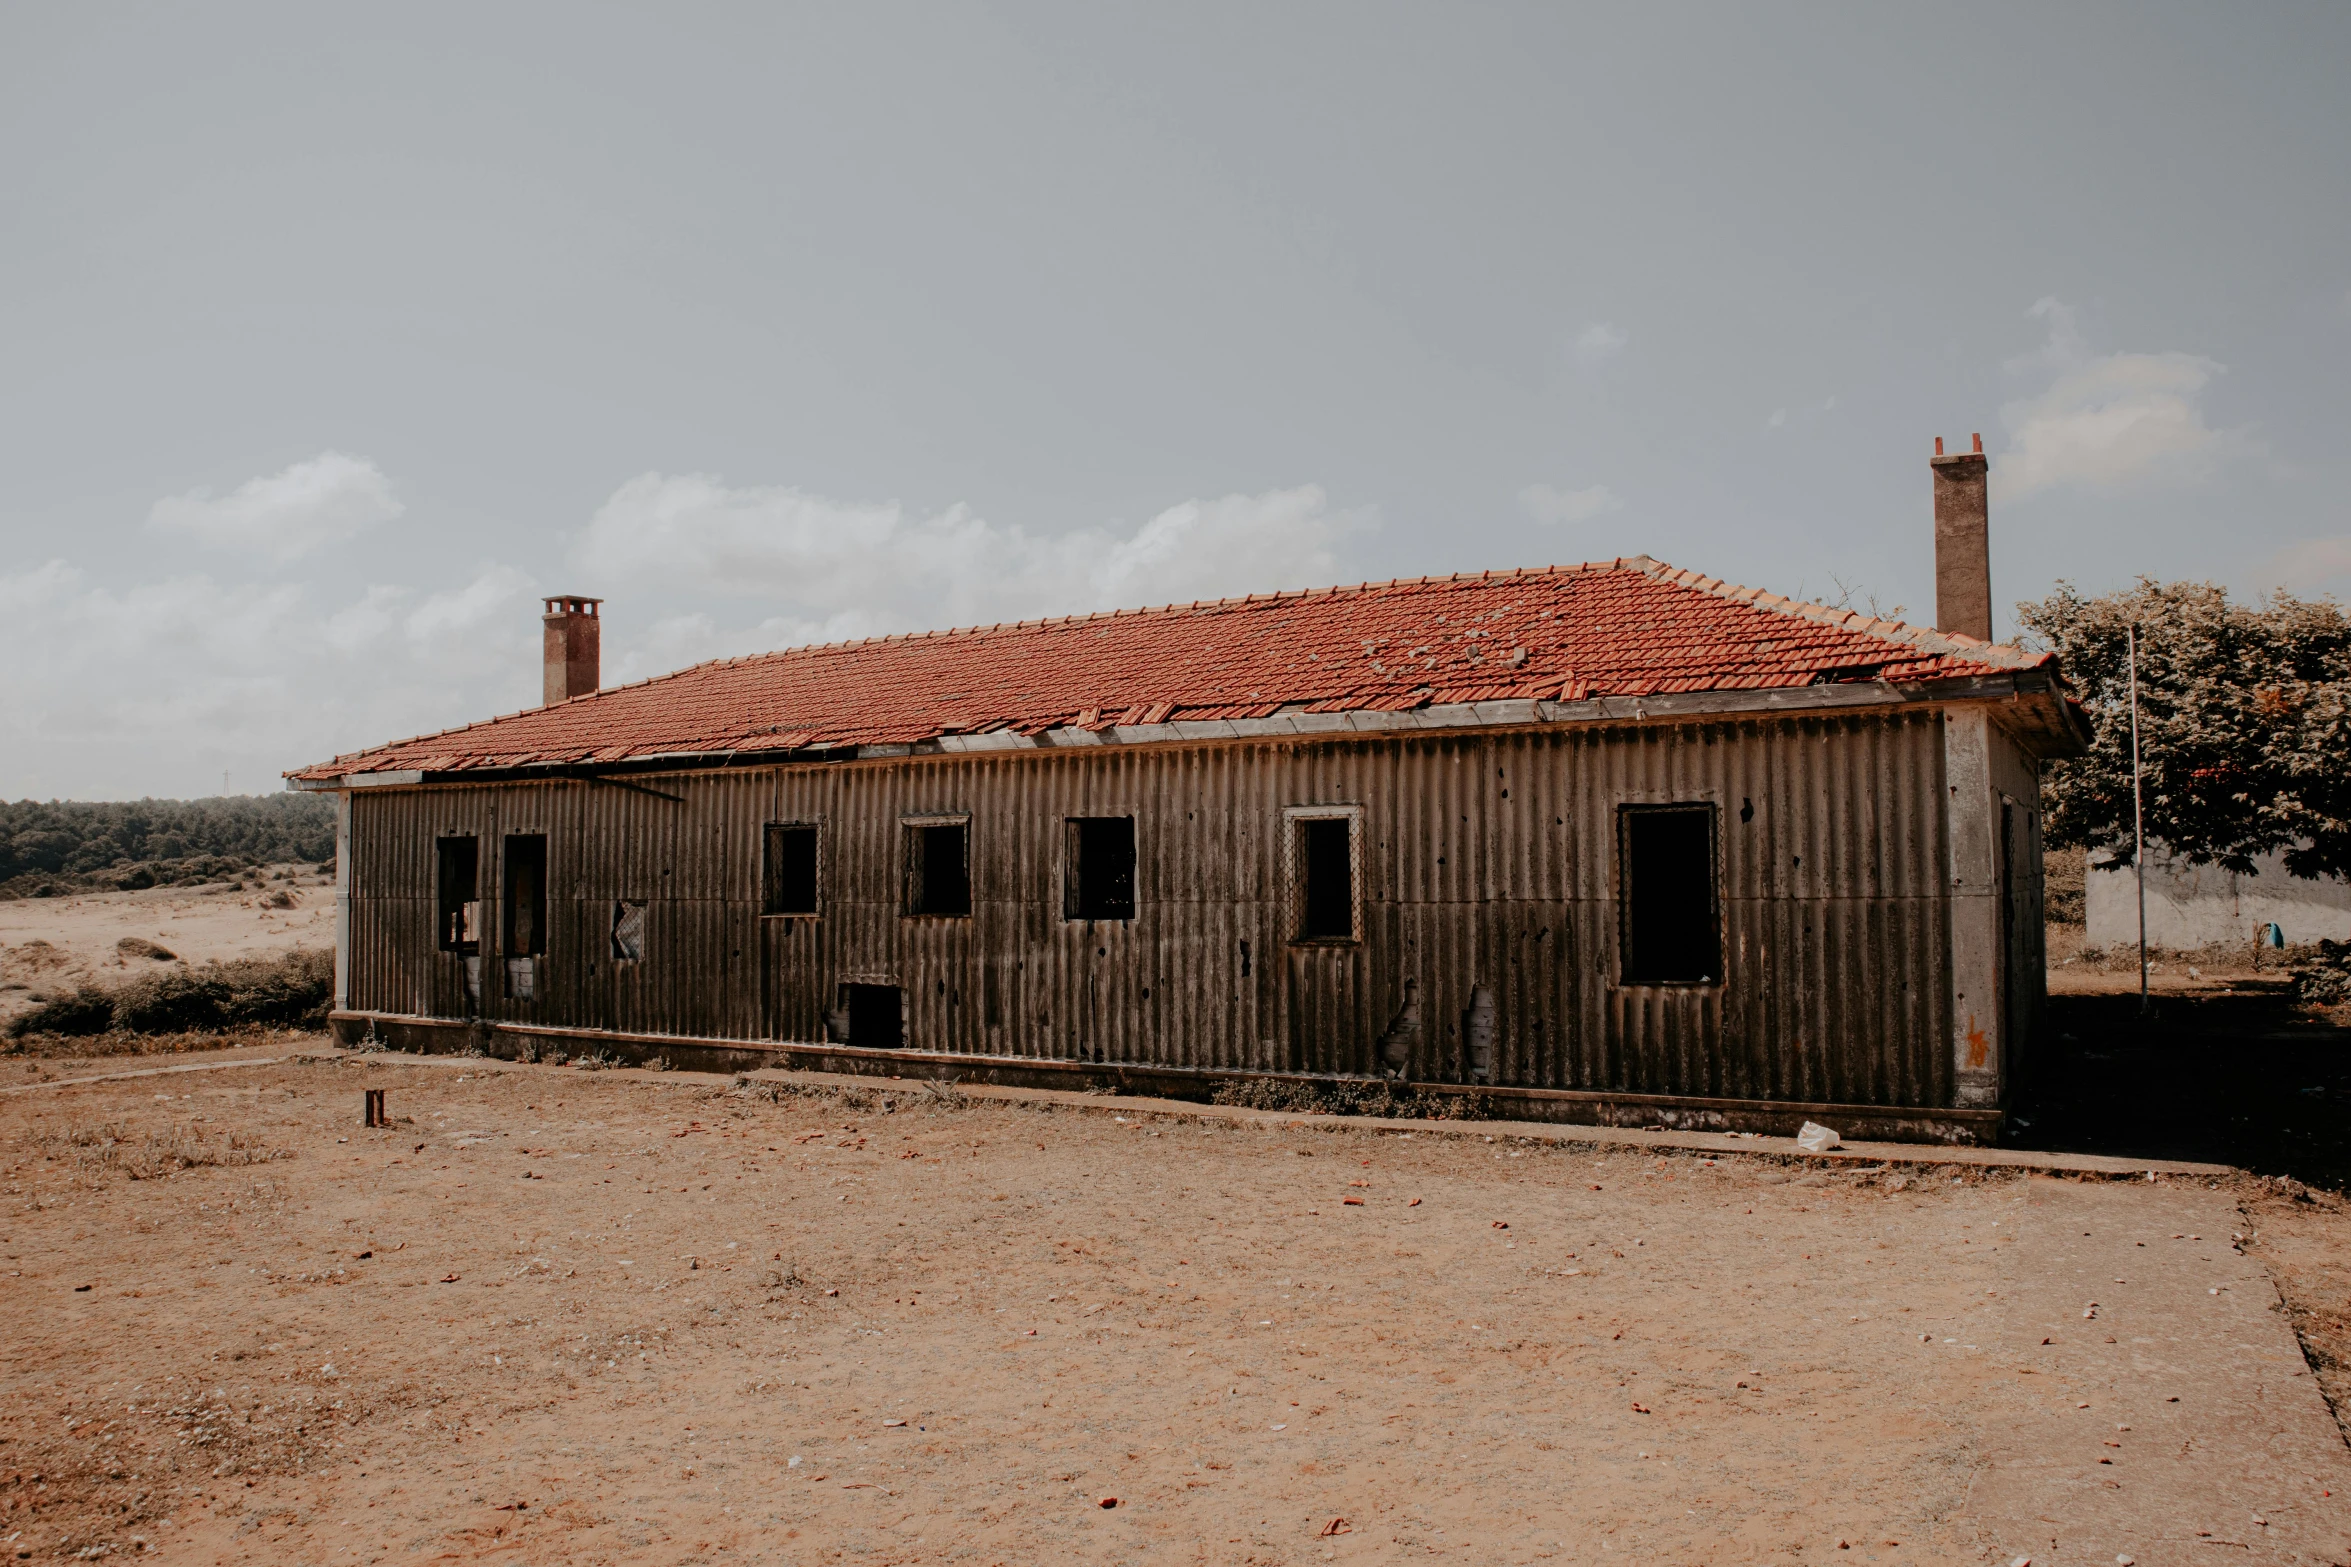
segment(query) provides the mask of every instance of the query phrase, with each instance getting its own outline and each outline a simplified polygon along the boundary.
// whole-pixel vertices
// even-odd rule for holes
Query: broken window
[[[1302,942],[1351,942],[1358,939],[1357,914],[1358,851],[1361,815],[1356,807],[1301,807],[1289,811],[1289,854],[1295,939]]]
[[[547,840],[543,834],[519,834],[506,836],[503,887],[503,950],[509,958],[542,955],[547,949]]]
[[[904,1041],[903,993],[899,987],[885,984],[849,983],[840,987],[847,1028],[847,1043],[860,1047],[888,1049],[900,1048]]]
[[[647,905],[641,902],[618,901],[613,906],[612,939],[612,957],[616,962],[639,961],[643,959]]]
[[[437,842],[437,944],[440,950],[467,956],[479,952],[479,839],[471,836],[439,838]]]
[[[1069,819],[1066,824],[1065,875],[1065,918],[1071,920],[1129,920],[1135,917],[1135,880],[1136,858],[1134,819],[1130,816]]]
[[[1629,984],[1713,983],[1720,975],[1720,955],[1715,866],[1715,806],[1705,803],[1623,807],[1619,808],[1619,855],[1622,982]]]
[[[818,913],[818,828],[815,824],[770,823],[765,831],[763,912],[769,915],[813,915]]]
[[[972,912],[968,858],[968,817],[910,819],[906,822],[905,911],[908,915],[966,917]]]

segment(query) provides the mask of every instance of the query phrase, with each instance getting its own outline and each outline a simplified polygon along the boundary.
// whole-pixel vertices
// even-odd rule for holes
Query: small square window
[[[819,865],[818,827],[813,824],[771,823],[765,829],[764,884],[763,912],[769,915],[813,915],[818,913]]]
[[[1620,972],[1625,984],[1700,984],[1718,981],[1721,967],[1715,863],[1715,809],[1710,803],[1656,805],[1619,808]]]
[[[904,1042],[904,1003],[902,990],[896,985],[865,983],[846,983],[840,986],[842,1020],[845,1024],[845,1042],[853,1046],[882,1049],[900,1049]]]
[[[968,859],[969,818],[917,819],[905,822],[905,912],[911,916],[968,917],[972,909]]]
[[[437,944],[440,951],[472,956],[479,952],[479,838],[469,836],[440,838],[437,842]]]
[[[1065,918],[1071,920],[1129,920],[1135,917],[1135,828],[1132,816],[1072,818],[1066,822]]]

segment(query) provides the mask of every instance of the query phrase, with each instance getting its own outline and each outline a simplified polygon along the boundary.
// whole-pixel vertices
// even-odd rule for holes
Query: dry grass
[[[189,1031],[150,1035],[117,1032],[89,1035],[30,1033],[15,1038],[0,1038],[0,1060],[34,1061],[156,1056],[305,1044],[316,1045],[327,1042],[319,1032],[247,1026],[213,1031]]]
[[[109,987],[85,982],[70,994],[52,997],[7,1025],[10,1036],[152,1036],[258,1027],[323,1026],[331,995],[334,959],[329,951],[293,949],[273,958],[245,958],[147,974],[126,985]]]
[[[1243,1079],[1220,1086],[1211,1097],[1215,1104],[1280,1112],[1441,1120],[1481,1120],[1492,1118],[1492,1108],[1483,1095],[1423,1095],[1413,1088],[1384,1081],[1347,1080],[1308,1082],[1273,1079]]]
[[[150,1180],[195,1168],[248,1166],[291,1157],[290,1151],[270,1148],[246,1133],[218,1132],[195,1126],[176,1126],[160,1131],[140,1131],[121,1121],[108,1121],[36,1134],[32,1142],[47,1158],[69,1163],[80,1170],[123,1173],[133,1180]]]

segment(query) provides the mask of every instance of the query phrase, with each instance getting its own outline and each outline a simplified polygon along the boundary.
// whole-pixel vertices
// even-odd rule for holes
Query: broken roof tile
[[[440,772],[551,760],[603,762],[702,751],[777,751],[909,743],[948,734],[1263,717],[1291,707],[1313,712],[1392,711],[1475,701],[1590,698],[1875,681],[1914,682],[2040,667],[2051,657],[1808,603],[1633,557],[1583,565],[1396,581],[806,647],[722,660],[539,708],[336,758],[290,775],[310,781],[375,770]]]

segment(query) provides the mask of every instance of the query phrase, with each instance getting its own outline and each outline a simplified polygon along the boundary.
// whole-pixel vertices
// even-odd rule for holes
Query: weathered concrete
[[[617,1063],[636,1065],[659,1059],[674,1068],[721,1072],[774,1068],[864,1076],[929,1078],[1011,1088],[1080,1090],[1204,1103],[1230,1084],[1257,1083],[1311,1092],[1374,1088],[1378,1080],[1131,1063],[968,1055],[953,1052],[829,1045],[713,1041],[692,1037],[338,1011],[329,1020],[336,1041],[355,1048],[374,1043],[397,1050],[534,1060],[553,1055],[599,1054]],[[1546,1089],[1509,1085],[1397,1082],[1393,1088],[1428,1100],[1479,1101],[1485,1111],[1548,1124],[1792,1135],[1808,1120],[1905,1144],[1988,1144],[1998,1138],[2004,1112],[1994,1108],[1938,1108]]]
[[[2215,866],[2193,866],[2156,851],[2148,859],[2147,898],[2148,939],[2151,945],[2171,949],[2252,943],[2266,924],[2278,924],[2288,944],[2308,944],[2323,939],[2351,942],[2351,883],[2333,879],[2304,880],[2291,877],[2278,854],[2257,857],[2258,874],[2246,877]],[[2086,940],[2090,946],[2109,948],[2133,947],[2138,939],[2136,875],[2130,867],[2092,864],[2086,870]]]
[[[2232,1227],[2243,1222],[2231,1193],[2190,1183],[2127,1187],[2034,1181],[2019,1187],[2011,1206],[2017,1244],[2000,1252],[2000,1285],[1978,1313],[1943,1324],[1937,1339],[1962,1338],[2005,1414],[1986,1424],[1981,1473],[1968,1509],[1986,1557],[2039,1563],[2190,1562],[2342,1562],[2351,1547],[2351,1452],[2326,1405],[2265,1271],[2231,1244]],[[1959,1349],[1944,1341],[1921,1351]]]

